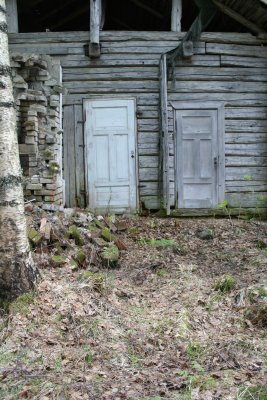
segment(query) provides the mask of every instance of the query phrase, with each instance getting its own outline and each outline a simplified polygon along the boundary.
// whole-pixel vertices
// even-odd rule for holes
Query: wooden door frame
[[[129,100],[133,101],[134,107],[134,133],[135,155],[135,168],[134,168],[136,187],[136,205],[135,210],[131,210],[131,212],[139,213],[139,186],[138,163],[138,156],[137,133],[137,120],[136,116],[137,104],[136,106],[137,100],[135,97],[128,97],[120,96],[119,98],[111,95],[107,95],[105,96],[96,96],[88,98],[84,98],[83,101],[84,128],[83,132],[84,136],[84,153],[85,175],[85,189],[86,197],[85,195],[86,202],[86,206],[90,208],[89,199],[89,182],[88,171],[89,155],[89,151],[87,151],[88,147],[88,136],[86,133],[88,128],[88,121],[86,117],[86,104],[90,102],[99,101],[110,101],[114,100],[121,101]]]
[[[217,111],[217,117],[218,115],[217,124],[218,154],[219,156],[218,164],[217,175],[218,204],[225,200],[225,116],[224,107],[225,103],[222,101],[200,100],[202,101],[187,100],[189,101],[172,101],[171,105],[173,109],[173,118],[174,124],[173,128],[174,136],[174,150],[175,158],[174,162],[175,168],[174,175],[175,173],[175,207],[178,208],[177,166],[177,136],[176,115],[176,111],[181,110],[213,110]]]

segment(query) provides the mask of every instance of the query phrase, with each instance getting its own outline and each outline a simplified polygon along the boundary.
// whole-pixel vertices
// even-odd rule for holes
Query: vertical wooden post
[[[168,111],[167,88],[167,67],[166,54],[162,54],[160,61],[160,171],[161,193],[161,202],[163,207],[166,211],[166,215],[170,215],[170,201],[169,178],[169,144],[168,121]]]
[[[7,18],[8,32],[11,33],[18,33],[18,17],[17,4],[17,0],[7,0],[6,2]]]
[[[179,32],[181,31],[181,27],[182,9],[182,0],[172,0],[172,5],[171,24],[171,31]]]
[[[100,33],[101,11],[101,0],[90,0],[90,37],[89,52],[89,56],[93,58],[97,58],[100,57]]]

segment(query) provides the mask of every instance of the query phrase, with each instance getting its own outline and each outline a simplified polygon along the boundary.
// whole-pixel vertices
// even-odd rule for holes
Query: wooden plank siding
[[[135,97],[137,106],[137,132],[139,172],[139,195],[143,206],[149,209],[156,209],[160,206],[158,169],[159,151],[159,62],[161,54],[175,47],[184,34],[175,32],[105,32],[100,33],[101,55],[99,59],[91,60],[85,54],[85,47],[88,46],[89,36],[88,32],[55,32],[9,34],[11,52],[39,53],[50,54],[59,58],[63,69],[63,84],[69,93],[62,98],[68,117],[67,126],[72,126],[78,118],[77,139],[71,138],[70,129],[65,130],[65,144],[70,141],[74,145],[77,140],[76,155],[81,175],[69,170],[75,166],[65,166],[72,182],[67,183],[67,188],[79,179],[75,192],[78,197],[84,189],[84,175],[82,151],[82,107],[84,99],[103,98],[120,98]],[[171,206],[175,207],[175,177],[173,115],[172,101],[189,101],[200,100],[225,101],[226,198],[233,207],[266,208],[267,188],[267,42],[256,38],[249,34],[213,33],[203,33],[199,42],[195,45],[193,58],[177,61],[175,85],[168,83],[169,116],[168,123],[170,138],[170,194]],[[68,197],[70,206],[74,200]]]

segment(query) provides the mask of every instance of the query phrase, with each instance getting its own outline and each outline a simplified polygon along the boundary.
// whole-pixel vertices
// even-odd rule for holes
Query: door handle
[[[134,151],[131,151],[131,158],[133,159],[135,156]]]
[[[213,158],[215,159],[213,160],[214,162],[214,166],[217,167],[218,163],[218,157],[217,156]]]

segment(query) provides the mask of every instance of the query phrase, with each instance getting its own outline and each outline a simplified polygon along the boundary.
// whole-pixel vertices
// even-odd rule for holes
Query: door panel
[[[86,120],[85,129],[86,144],[87,166],[87,174],[89,201],[89,207],[99,212],[105,212],[110,211],[119,213],[136,210],[136,175],[135,152],[135,105],[134,100],[90,100],[85,103]]]
[[[177,170],[178,208],[210,208],[218,205],[218,177],[217,173],[218,147],[218,119],[217,110],[202,109],[194,110],[188,110],[185,109],[176,111],[177,141],[177,158],[176,162]]]

